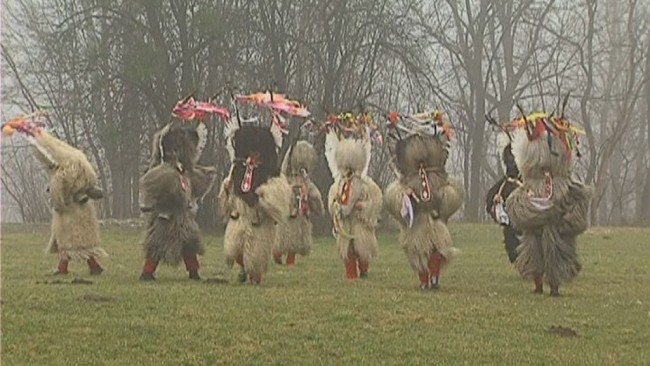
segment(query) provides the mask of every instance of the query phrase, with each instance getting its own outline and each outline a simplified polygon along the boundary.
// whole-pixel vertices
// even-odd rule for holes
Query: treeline
[[[95,164],[108,195],[101,205],[102,217],[129,218],[138,216],[138,181],[150,153],[150,139],[154,131],[169,121],[171,109],[177,100],[192,93],[202,99],[218,94],[227,82],[247,93],[272,87],[306,103],[316,119],[324,119],[327,113],[360,109],[371,110],[380,123],[389,108],[409,112],[435,108],[443,110],[457,131],[449,170],[463,178],[467,198],[461,218],[471,221],[482,221],[484,192],[502,173],[494,132],[484,122],[487,113],[505,122],[515,116],[517,100],[525,109],[554,109],[565,92],[572,92],[566,114],[586,128],[577,175],[597,187],[592,212],[594,224],[647,224],[650,220],[650,24],[649,4],[636,1],[534,1],[312,0],[225,1],[192,0],[128,1],[72,0],[35,1],[17,0],[3,6],[3,117],[18,111],[47,108],[51,113],[51,128],[62,138],[83,149]],[[27,155],[22,139],[3,140],[2,184],[4,201],[13,204],[25,222],[38,221],[48,218],[43,179]],[[202,163],[215,165],[226,175],[228,161],[221,136],[222,124],[218,120],[208,123],[210,134]],[[383,186],[393,177],[386,167],[387,151],[379,145],[374,152],[371,174]],[[208,200],[200,212],[202,223],[213,226],[218,221],[214,200]],[[314,179],[324,193],[332,181],[323,159]],[[323,136],[311,136],[319,151],[323,150]],[[319,220],[325,232],[328,220]],[[301,132],[294,127],[292,137]]]

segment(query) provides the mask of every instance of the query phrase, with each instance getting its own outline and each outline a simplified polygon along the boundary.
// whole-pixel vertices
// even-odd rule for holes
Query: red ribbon
[[[349,200],[351,187],[351,182],[348,180],[346,180],[343,185],[341,191],[340,199],[339,200],[340,204],[344,205],[348,205],[347,204]]]

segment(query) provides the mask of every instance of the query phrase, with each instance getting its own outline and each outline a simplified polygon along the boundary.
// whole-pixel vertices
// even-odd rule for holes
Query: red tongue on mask
[[[189,185],[188,178],[181,174],[179,177],[180,182],[182,190],[186,192]]]
[[[302,214],[306,216],[309,215],[309,206],[307,200],[307,195],[306,190],[304,185],[302,185],[300,189],[300,193],[299,208]]]
[[[421,165],[419,173],[421,184],[421,197],[422,201],[426,202],[430,200],[431,198],[430,187],[428,179],[426,172],[426,170]]]
[[[258,166],[257,161],[254,157],[249,156],[246,161],[246,169],[241,185],[241,189],[244,194],[250,191],[252,187],[252,182],[254,169]]]

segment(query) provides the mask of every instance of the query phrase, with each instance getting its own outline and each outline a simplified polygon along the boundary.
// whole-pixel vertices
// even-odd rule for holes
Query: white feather
[[[524,128],[519,128],[512,132],[512,152],[515,159],[515,163],[516,163],[518,167],[522,167],[524,162],[524,153],[527,146],[529,142],[527,135]]]
[[[235,133],[240,127],[236,117],[230,119],[225,122],[225,126],[223,132],[223,136],[225,139],[225,146],[230,158],[231,163],[235,160],[235,153],[234,149],[233,140]]]
[[[510,142],[510,138],[508,136],[505,132],[499,132],[497,135],[496,141],[497,145],[498,153],[501,154],[505,148]]]
[[[335,131],[331,130],[326,134],[325,143],[325,154],[328,166],[332,175],[335,180],[340,176],[335,157],[336,151],[337,146],[339,142],[339,139]]]
[[[161,158],[160,163],[163,163],[164,161],[164,154],[165,156],[163,145],[163,139],[166,134],[170,131],[170,128],[171,124],[167,124],[161,131],[159,142],[160,160]]]
[[[197,153],[195,157],[195,162],[198,161],[207,143],[207,136],[208,132],[207,128],[203,123],[199,123],[196,129],[198,136],[197,149]]]
[[[292,150],[294,145],[290,145],[286,152],[284,157],[282,161],[281,167],[281,171],[283,174],[287,174],[289,162]]]
[[[278,124],[274,123],[272,123],[270,127],[270,131],[273,136],[275,143],[277,152],[278,150],[279,152],[282,146],[283,137],[283,133],[281,128]]]
[[[365,139],[367,140],[363,140],[364,147],[366,152],[366,161],[365,166],[362,172],[362,175],[367,176],[370,164],[372,149],[372,145],[370,139]]]

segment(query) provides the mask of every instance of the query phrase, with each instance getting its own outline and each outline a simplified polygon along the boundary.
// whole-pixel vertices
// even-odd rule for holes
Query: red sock
[[[544,292],[543,291],[543,276],[535,276],[534,278],[535,288],[535,292],[540,293]]]
[[[427,287],[430,283],[430,275],[428,271],[423,271],[418,273],[421,285],[426,285]]]
[[[345,272],[347,280],[348,279],[356,279],[358,276],[356,259],[354,260],[350,259],[346,259],[344,263],[345,267]]]
[[[89,257],[91,258],[87,259],[87,263],[90,269],[99,269],[103,268],[101,266],[94,257]]]
[[[151,274],[155,272],[158,264],[159,263],[155,261],[150,258],[146,258],[143,267],[143,272],[147,273],[151,273]]]
[[[286,264],[289,265],[294,265],[295,263],[296,258],[296,254],[294,253],[290,253],[287,255]]]
[[[199,264],[198,259],[196,253],[187,253],[183,255],[183,258],[187,271],[198,271],[199,267]]]
[[[432,253],[431,252],[428,265],[430,274],[431,277],[435,277],[438,278],[440,274],[441,267],[443,260],[443,258],[441,254],[437,251],[436,251]]]
[[[57,268],[59,273],[66,274],[68,273],[68,260],[64,259],[60,259],[59,263]]]
[[[262,274],[250,274],[249,277],[250,282],[253,284],[257,284],[261,283],[262,279]]]
[[[278,249],[274,249],[273,254],[274,261],[278,264],[282,264],[282,254]]]

